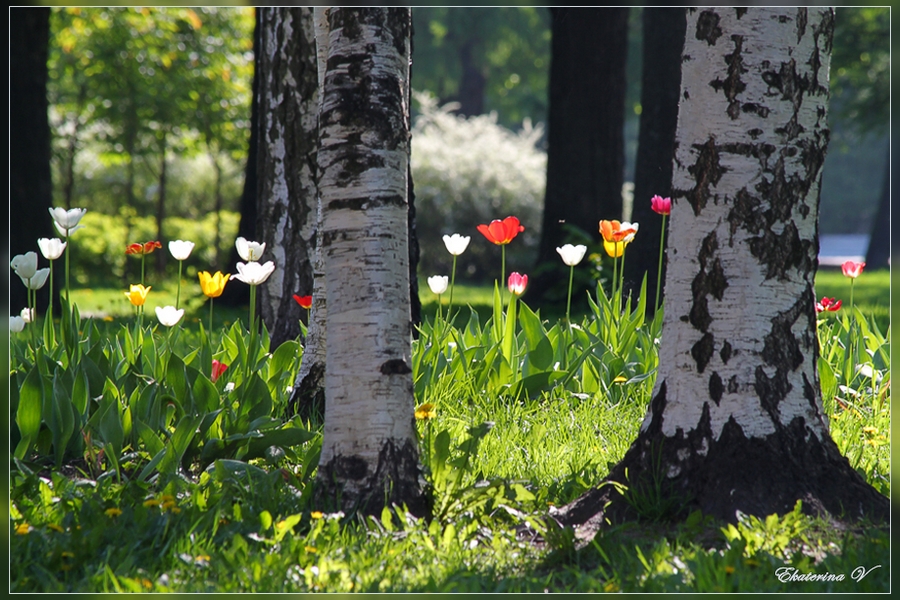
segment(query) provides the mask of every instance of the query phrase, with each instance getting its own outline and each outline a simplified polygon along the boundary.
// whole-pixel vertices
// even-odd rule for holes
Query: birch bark
[[[312,8],[275,8],[267,7],[260,10],[261,48],[259,101],[261,122],[258,171],[259,175],[258,206],[261,241],[265,243],[277,268],[259,290],[260,313],[269,332],[273,348],[300,335],[299,321],[304,312],[293,299],[294,294],[305,295],[312,292],[313,282],[312,256],[315,249],[316,205],[317,76]]]
[[[613,468],[608,478],[646,496],[652,489],[668,502],[668,517],[676,518],[694,509],[733,522],[738,511],[759,516],[790,511],[799,498],[806,511],[851,520],[863,517],[887,520],[890,502],[862,479],[833,443],[823,411],[816,366],[818,357],[814,285],[818,248],[817,222],[819,187],[828,138],[827,120],[828,76],[834,18],[833,8],[709,8],[688,10],[673,180],[666,304],[656,388],[641,431],[621,462]],[[606,488],[595,489],[559,512],[560,521],[584,524],[583,532],[594,531],[603,519],[635,516],[634,503]],[[604,497],[614,502],[603,510]]]
[[[424,512],[414,422],[414,402],[410,363],[411,338],[407,228],[407,175],[409,146],[408,86],[411,15],[409,9],[333,8],[327,11],[328,43],[320,122],[319,164],[321,169],[322,245],[327,302],[327,332],[325,387],[325,421],[318,477],[320,497],[337,498],[342,509],[374,513],[387,504],[406,504],[413,513]]]

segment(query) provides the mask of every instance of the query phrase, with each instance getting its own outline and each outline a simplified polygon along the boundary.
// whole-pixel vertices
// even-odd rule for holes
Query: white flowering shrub
[[[546,153],[536,147],[543,130],[526,121],[518,134],[498,125],[496,113],[466,118],[452,114],[453,105],[438,106],[435,98],[429,94],[413,92],[421,110],[412,127],[411,162],[415,196],[417,231],[421,252],[419,270],[423,276],[450,274],[452,258],[442,243],[442,235],[457,233],[472,237],[472,241],[457,262],[457,281],[489,281],[500,276],[501,250],[477,232],[476,225],[512,215],[518,217],[525,228],[506,249],[506,270],[527,273],[534,263],[539,242],[546,174]]]

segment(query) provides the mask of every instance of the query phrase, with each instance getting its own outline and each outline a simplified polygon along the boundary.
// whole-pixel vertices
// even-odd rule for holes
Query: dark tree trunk
[[[161,276],[164,272],[168,250],[164,229],[164,222],[166,214],[167,170],[167,161],[166,157],[167,149],[167,138],[164,132],[160,147],[160,170],[158,180],[158,189],[156,213],[156,240],[162,244],[162,248],[155,251],[155,265],[156,273]]]
[[[257,191],[258,179],[257,168],[260,120],[259,109],[259,74],[261,57],[260,30],[260,16],[261,8],[256,8],[253,44],[254,58],[254,72],[252,87],[250,132],[243,190],[240,201],[240,211],[241,215],[238,236],[250,240],[256,241],[257,229]],[[237,281],[227,284],[221,297],[215,301],[228,306],[239,306],[249,303],[249,286],[241,285]],[[229,259],[227,264],[223,266],[223,272],[234,273],[236,263],[242,261],[233,243],[229,246],[228,255]]]
[[[555,249],[565,243],[574,241],[563,225],[579,227],[595,242],[599,242],[598,220],[620,218],[622,211],[622,188],[624,177],[624,118],[626,46],[628,8],[551,8],[552,34],[549,98],[547,176],[541,242],[531,292],[548,300],[565,299],[567,274]],[[580,297],[580,291],[573,291],[573,297]]]
[[[210,151],[209,155],[215,171],[214,198],[214,210],[216,218],[214,241],[214,258],[213,265],[217,270],[221,270],[221,216],[223,208],[222,183],[222,168],[214,152]]]
[[[893,160],[889,145],[887,149],[888,158],[885,162],[885,170],[879,205],[872,227],[865,261],[868,269],[889,268],[891,251],[890,221],[891,215],[890,199],[891,193],[891,164]]]
[[[457,99],[460,105],[459,114],[466,116],[483,115],[486,83],[486,77],[475,60],[474,53],[477,40],[468,40],[460,49],[460,61],[462,69],[462,75]]]
[[[625,284],[635,295],[639,292],[644,274],[647,274],[648,316],[656,312],[653,300],[656,296],[660,238],[659,234],[663,218],[651,209],[651,198],[655,195],[670,197],[681,75],[681,55],[685,33],[685,8],[644,8],[643,13],[643,53],[640,128],[634,179],[635,183],[631,220],[640,224],[640,243],[632,246],[625,262]],[[663,265],[663,282],[666,269]]]
[[[10,7],[9,12],[10,23],[9,136],[14,145],[9,160],[10,215],[16,225],[9,228],[9,257],[31,251],[38,252],[37,239],[43,237],[59,237],[53,226],[48,209],[52,206],[51,153],[51,135],[47,111],[48,107],[46,91],[50,8]],[[13,315],[27,306],[27,289],[16,276],[10,283],[9,308]],[[48,285],[38,291],[37,307],[46,307],[49,299]]]
[[[258,240],[267,244],[266,254],[274,260],[277,270],[260,288],[260,313],[269,332],[272,348],[300,335],[299,320],[307,314],[293,298],[293,294],[310,295],[313,289],[313,261],[316,243],[317,193],[316,181],[317,123],[317,78],[316,50],[311,8],[263,8],[260,12],[261,59],[258,63],[260,128],[258,147]]]

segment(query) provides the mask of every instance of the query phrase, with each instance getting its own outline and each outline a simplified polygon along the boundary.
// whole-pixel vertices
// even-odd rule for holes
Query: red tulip
[[[832,298],[823,297],[821,301],[816,303],[815,307],[818,314],[819,313],[825,311],[829,311],[834,312],[840,309],[842,304],[842,300],[836,300]]]
[[[862,272],[865,266],[866,262],[858,263],[851,261],[847,261],[842,264],[842,271],[844,276],[856,279]]]
[[[481,233],[491,242],[497,245],[505,245],[509,243],[521,232],[525,229],[520,223],[519,219],[513,216],[510,216],[502,220],[493,220],[489,225],[481,224],[477,225],[477,230]]]
[[[225,372],[228,367],[228,365],[217,360],[213,359],[212,364],[211,380],[214,382]]]
[[[653,211],[661,215],[669,215],[671,211],[671,197],[663,198],[658,195],[654,195],[651,199],[651,207]]]
[[[294,293],[293,297],[296,302],[304,309],[310,309],[312,305],[312,295],[304,296],[300,296]]]
[[[140,255],[152,253],[157,248],[162,248],[161,242],[157,241],[149,241],[142,244],[138,243],[134,243],[127,245],[125,253],[128,254],[138,254]]]
[[[516,272],[510,274],[508,281],[508,290],[517,297],[523,294],[527,285],[528,279],[528,275],[522,275]]]

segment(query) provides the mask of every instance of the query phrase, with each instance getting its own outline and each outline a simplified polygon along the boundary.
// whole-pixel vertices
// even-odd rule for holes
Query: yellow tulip
[[[618,242],[609,242],[605,240],[603,242],[603,246],[606,252],[610,257],[617,258],[623,256],[625,248],[630,241]]]
[[[140,284],[135,285],[131,285],[129,292],[125,292],[125,295],[133,305],[139,307],[144,305],[148,294],[152,286],[145,287]]]
[[[223,292],[226,282],[229,280],[230,274],[223,274],[217,271],[214,276],[209,273],[204,271],[198,273],[200,284],[203,292],[207,297],[214,298],[221,296]]]

